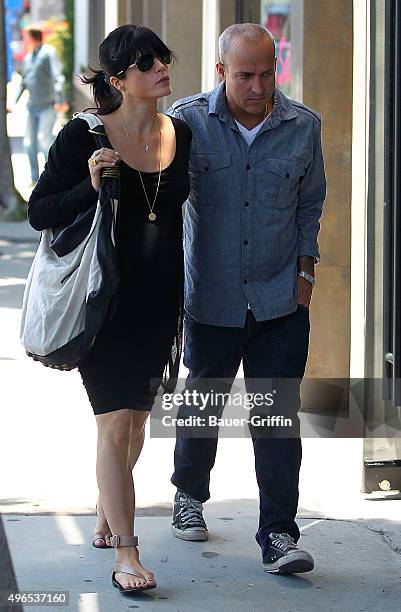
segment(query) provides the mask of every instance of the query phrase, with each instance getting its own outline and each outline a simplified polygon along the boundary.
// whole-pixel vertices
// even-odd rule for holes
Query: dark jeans
[[[210,385],[212,379],[234,380],[242,358],[245,379],[255,385],[255,380],[278,379],[288,378],[301,380],[304,374],[308,351],[309,337],[309,310],[300,305],[294,313],[272,320],[257,322],[249,311],[243,328],[212,326],[199,323],[186,314],[185,329],[184,363],[189,370],[186,386],[191,389],[205,386],[202,381]],[[297,542],[300,534],[295,518],[298,504],[298,485],[302,451],[299,435],[292,437],[255,436],[251,429],[255,460],[255,466],[260,498],[260,517],[256,539],[264,552],[269,541],[269,534],[273,532],[288,532]],[[217,446],[217,437],[185,437],[178,428],[174,457],[175,469],[171,482],[178,488],[203,503],[210,497],[209,489],[210,473],[215,461]],[[292,403],[292,415],[299,425],[297,414],[300,404],[298,383]],[[192,409],[184,406],[177,415],[186,417]]]

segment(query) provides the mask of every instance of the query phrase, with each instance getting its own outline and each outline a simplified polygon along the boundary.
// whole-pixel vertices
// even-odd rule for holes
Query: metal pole
[[[393,371],[393,343],[392,332],[393,328],[392,319],[393,276],[393,186],[394,112],[394,24],[395,20],[393,0],[386,0],[385,11],[385,105],[384,128],[384,235],[383,246],[384,250],[383,259],[383,316],[384,320],[383,335],[383,400],[392,400],[392,387],[391,382]]]
[[[401,32],[400,27],[401,15],[400,4],[396,1],[395,5],[394,36],[394,118],[394,135],[393,196],[393,205],[394,213],[393,220],[394,242],[393,279],[393,402],[394,406],[401,406],[401,175],[400,171],[401,155],[401,94],[399,77],[401,66]]]

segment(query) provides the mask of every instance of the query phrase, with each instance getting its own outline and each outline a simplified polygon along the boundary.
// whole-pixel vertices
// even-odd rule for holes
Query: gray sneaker
[[[203,507],[202,503],[181,491],[177,490],[174,500],[173,518],[172,527],[172,533],[178,538],[191,541],[204,541],[208,540],[208,530],[202,513]]]
[[[298,549],[293,538],[288,533],[271,533],[269,536],[270,542],[263,556],[263,568],[265,572],[274,573],[289,574],[307,572],[312,570],[314,566],[314,562],[312,556],[306,551]]]

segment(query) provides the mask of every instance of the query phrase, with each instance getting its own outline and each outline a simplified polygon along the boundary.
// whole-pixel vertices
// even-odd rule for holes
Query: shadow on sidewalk
[[[18,591],[18,587],[12,562],[7,540],[3,524],[2,516],[0,514],[0,591],[0,609],[9,612],[13,611],[16,612],[23,612],[23,608],[18,605],[3,606],[2,596],[3,598],[2,592],[11,591]]]

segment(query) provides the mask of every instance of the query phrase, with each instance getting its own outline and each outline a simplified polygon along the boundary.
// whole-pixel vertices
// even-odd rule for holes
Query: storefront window
[[[261,19],[261,24],[265,26],[274,36],[276,44],[277,65],[276,82],[280,89],[287,95],[292,97],[291,52],[292,48],[291,39],[291,0],[261,0],[261,7],[260,11]]]

